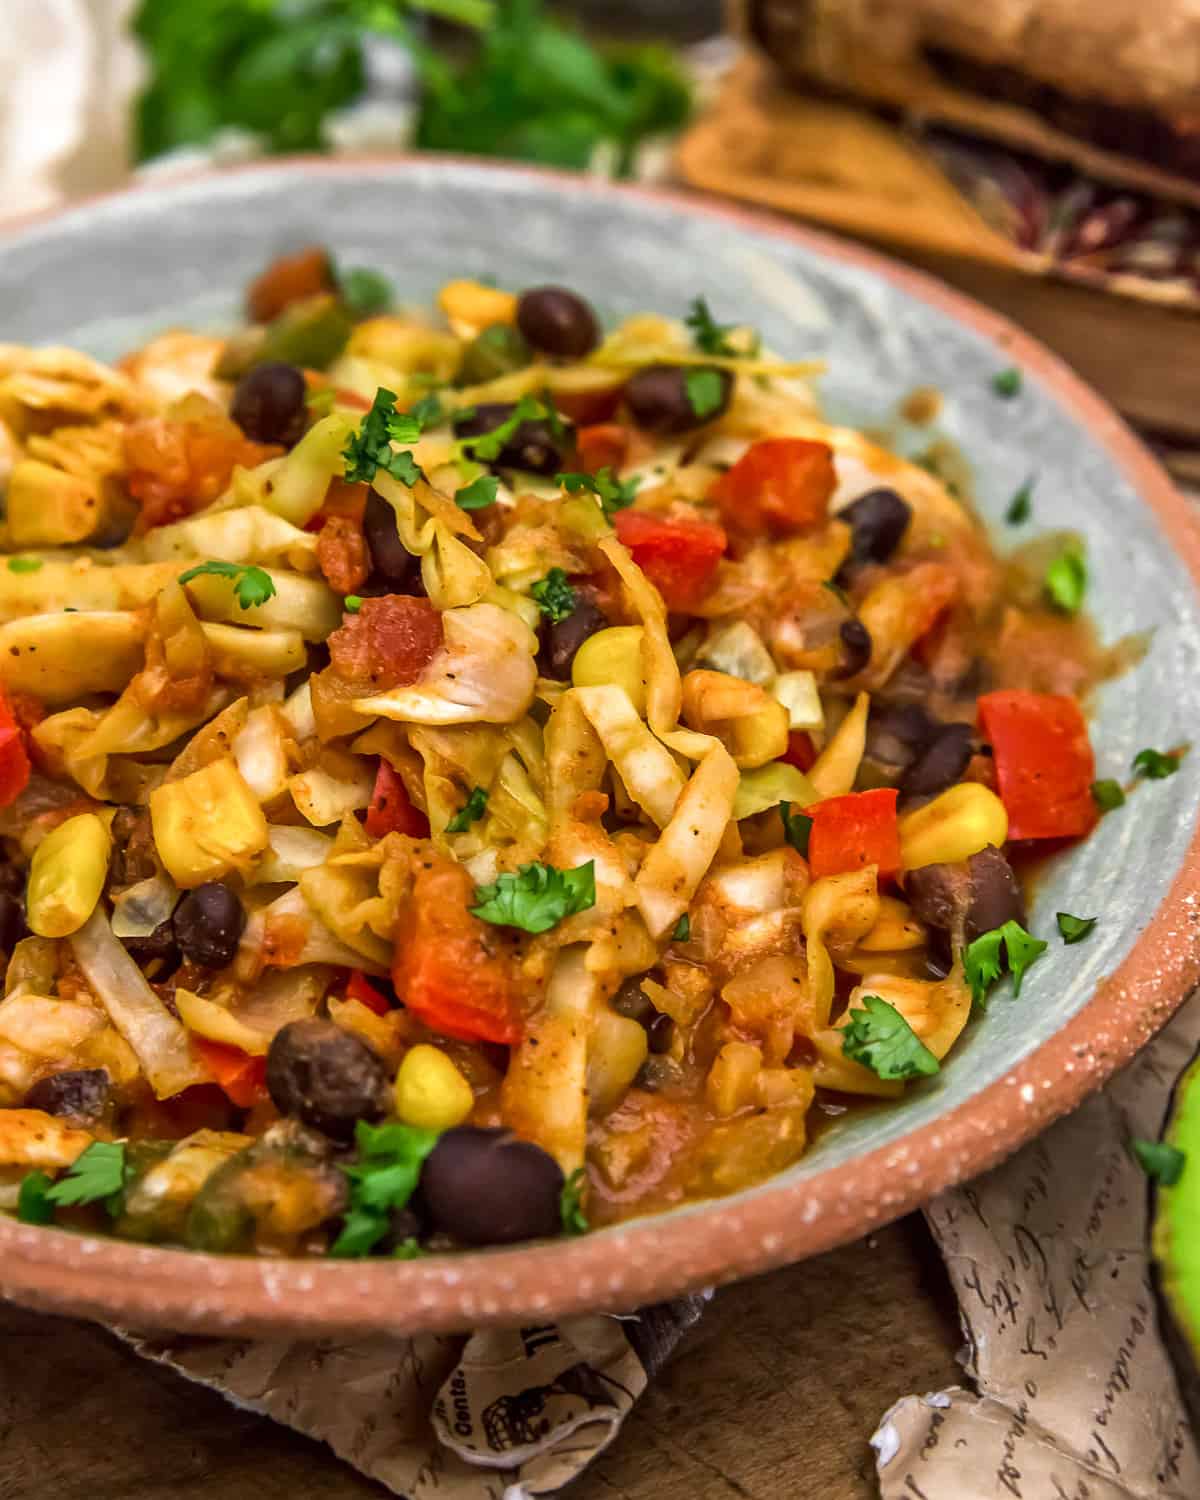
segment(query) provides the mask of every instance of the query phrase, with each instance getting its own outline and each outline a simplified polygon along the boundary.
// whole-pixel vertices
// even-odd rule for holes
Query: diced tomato
[[[785,763],[791,765],[802,772],[807,772],[816,761],[817,754],[810,735],[802,730],[789,732],[787,752],[779,758]]]
[[[576,434],[576,446],[580,469],[593,473],[605,467],[617,470],[624,462],[629,444],[629,430],[619,423],[603,423],[579,428]]]
[[[305,531],[319,533],[329,519],[337,517],[348,519],[358,524],[362,523],[369,487],[364,483],[352,483],[336,476],[330,482],[320,509],[305,524]]]
[[[317,561],[322,574],[333,589],[343,595],[354,593],[366,580],[370,572],[371,562],[361,525],[351,518],[332,516],[324,523],[319,535],[317,547]]]
[[[1090,789],[1095,778],[1094,756],[1082,710],[1073,697],[1005,689],[980,696],[977,707],[980,728],[992,747],[999,794],[1009,816],[1010,840],[1071,838],[1085,835],[1094,827],[1099,815]]]
[[[392,978],[398,996],[415,1017],[435,1031],[452,1037],[514,1045],[522,1038],[523,1026],[515,974],[496,929],[476,918],[468,909],[473,899],[472,882],[464,867],[439,855],[418,867],[411,895],[398,924]]]
[[[372,837],[381,838],[389,833],[396,832],[415,838],[429,837],[430,827],[427,816],[412,803],[402,779],[388,761],[381,756],[371,801],[365,819],[365,829]]]
[[[310,246],[291,255],[277,258],[251,283],[247,291],[247,312],[252,322],[270,322],[292,303],[334,288],[333,270],[328,252],[322,246]]]
[[[623,385],[619,382],[608,386],[598,384],[594,387],[571,390],[560,389],[553,392],[553,403],[556,409],[575,423],[585,426],[606,422],[616,411],[623,395]]]
[[[341,627],[327,638],[333,669],[343,680],[362,684],[377,692],[416,681],[443,645],[443,628],[440,614],[428,599],[402,595],[389,595],[365,599],[356,614],[345,616]]]
[[[345,988],[346,997],[364,1005],[374,1013],[381,1016],[389,1013],[393,1007],[389,997],[368,980],[362,970],[352,970]]]
[[[824,520],[837,483],[832,450],[827,443],[798,438],[777,438],[756,442],[713,486],[708,495],[720,508],[723,520],[730,529],[755,534],[789,535],[813,528]]]
[[[900,850],[896,809],[898,794],[895,788],[884,788],[834,797],[804,809],[813,820],[808,847],[809,864],[813,878],[859,870],[869,865],[877,865],[880,877],[894,876],[900,868]]]
[[[193,1036],[192,1044],[215,1080],[230,1100],[240,1108],[248,1109],[261,1102],[266,1096],[266,1057],[250,1055],[234,1047]]]
[[[711,585],[719,562],[727,547],[727,535],[720,526],[699,519],[668,517],[649,512],[628,509],[617,512],[614,523],[618,538],[630,551],[635,561],[659,591],[669,610],[684,612],[694,608],[703,600]]]
[[[30,764],[21,727],[5,694],[0,689],[0,808],[10,805],[25,788],[30,778]]]

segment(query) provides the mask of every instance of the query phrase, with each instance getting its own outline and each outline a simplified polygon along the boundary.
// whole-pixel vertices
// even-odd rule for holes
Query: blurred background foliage
[[[134,26],[145,53],[149,77],[136,108],[136,148],[141,161],[187,147],[203,147],[230,130],[251,134],[262,152],[318,150],[329,144],[329,119],[367,97],[410,105],[406,143],[428,149],[514,158],[565,167],[598,167],[628,176],[641,143],[680,129],[692,106],[688,79],[670,48],[652,41],[593,41],[571,17],[549,12],[540,0],[184,0],[142,0]],[[594,7],[600,27],[626,37],[631,7]],[[379,68],[379,61],[400,51],[409,66]]]

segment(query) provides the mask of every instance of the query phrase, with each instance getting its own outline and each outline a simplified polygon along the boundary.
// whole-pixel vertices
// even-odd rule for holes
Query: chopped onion
[[[814,673],[808,670],[798,670],[780,674],[771,686],[770,690],[775,698],[788,709],[789,729],[808,731],[822,729],[826,720]]]
[[[179,890],[164,870],[121,891],[113,900],[112,932],[120,939],[147,937],[160,925],[169,919],[179,898]]]
[[[762,686],[768,686],[775,677],[774,661],[758,633],[745,621],[736,621],[720,626],[712,632],[697,653],[697,659],[713,667],[717,670]]]

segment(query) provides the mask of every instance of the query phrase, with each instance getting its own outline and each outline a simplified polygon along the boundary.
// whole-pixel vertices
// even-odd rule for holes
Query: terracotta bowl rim
[[[0,1294],[34,1306],[146,1327],[262,1335],[300,1332],[313,1337],[461,1330],[490,1324],[530,1322],[601,1310],[627,1310],[667,1297],[761,1272],[834,1248],[914,1209],[944,1189],[986,1170],[1078,1103],[1135,1053],[1178,1007],[1200,976],[1200,821],[1169,893],[1124,960],[1076,1016],[1003,1077],[945,1115],[888,1145],[799,1181],[775,1180],[740,1197],[719,1199],[570,1240],[403,1263],[258,1260],[136,1245],[0,1220]],[[435,161],[602,195],[670,205],[791,241],[824,257],[868,270],[992,340],[1007,359],[1035,375],[1103,446],[1161,524],[1200,592],[1200,532],[1166,473],[1110,406],[1053,354],[1007,319],[919,271],[866,248],[778,216],[665,188],[600,182],[569,173],[470,158],[438,157]],[[299,156],[154,180],[18,221],[0,236],[76,212],[95,201],[137,197],[236,175],[287,171],[339,175],[435,160],[407,153],[335,158]]]

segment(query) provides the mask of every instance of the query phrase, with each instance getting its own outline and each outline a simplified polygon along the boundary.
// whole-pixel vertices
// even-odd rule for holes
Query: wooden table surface
[[[952,1384],[960,1374],[954,1356],[960,1342],[956,1309],[939,1259],[922,1221],[914,1216],[862,1243],[719,1293],[701,1322],[639,1403],[614,1444],[570,1492],[571,1500],[867,1500],[877,1495],[868,1439],[880,1415],[899,1396]],[[362,1500],[387,1494],[334,1457],[329,1450],[138,1358],[102,1329],[0,1305],[0,1500]]]

